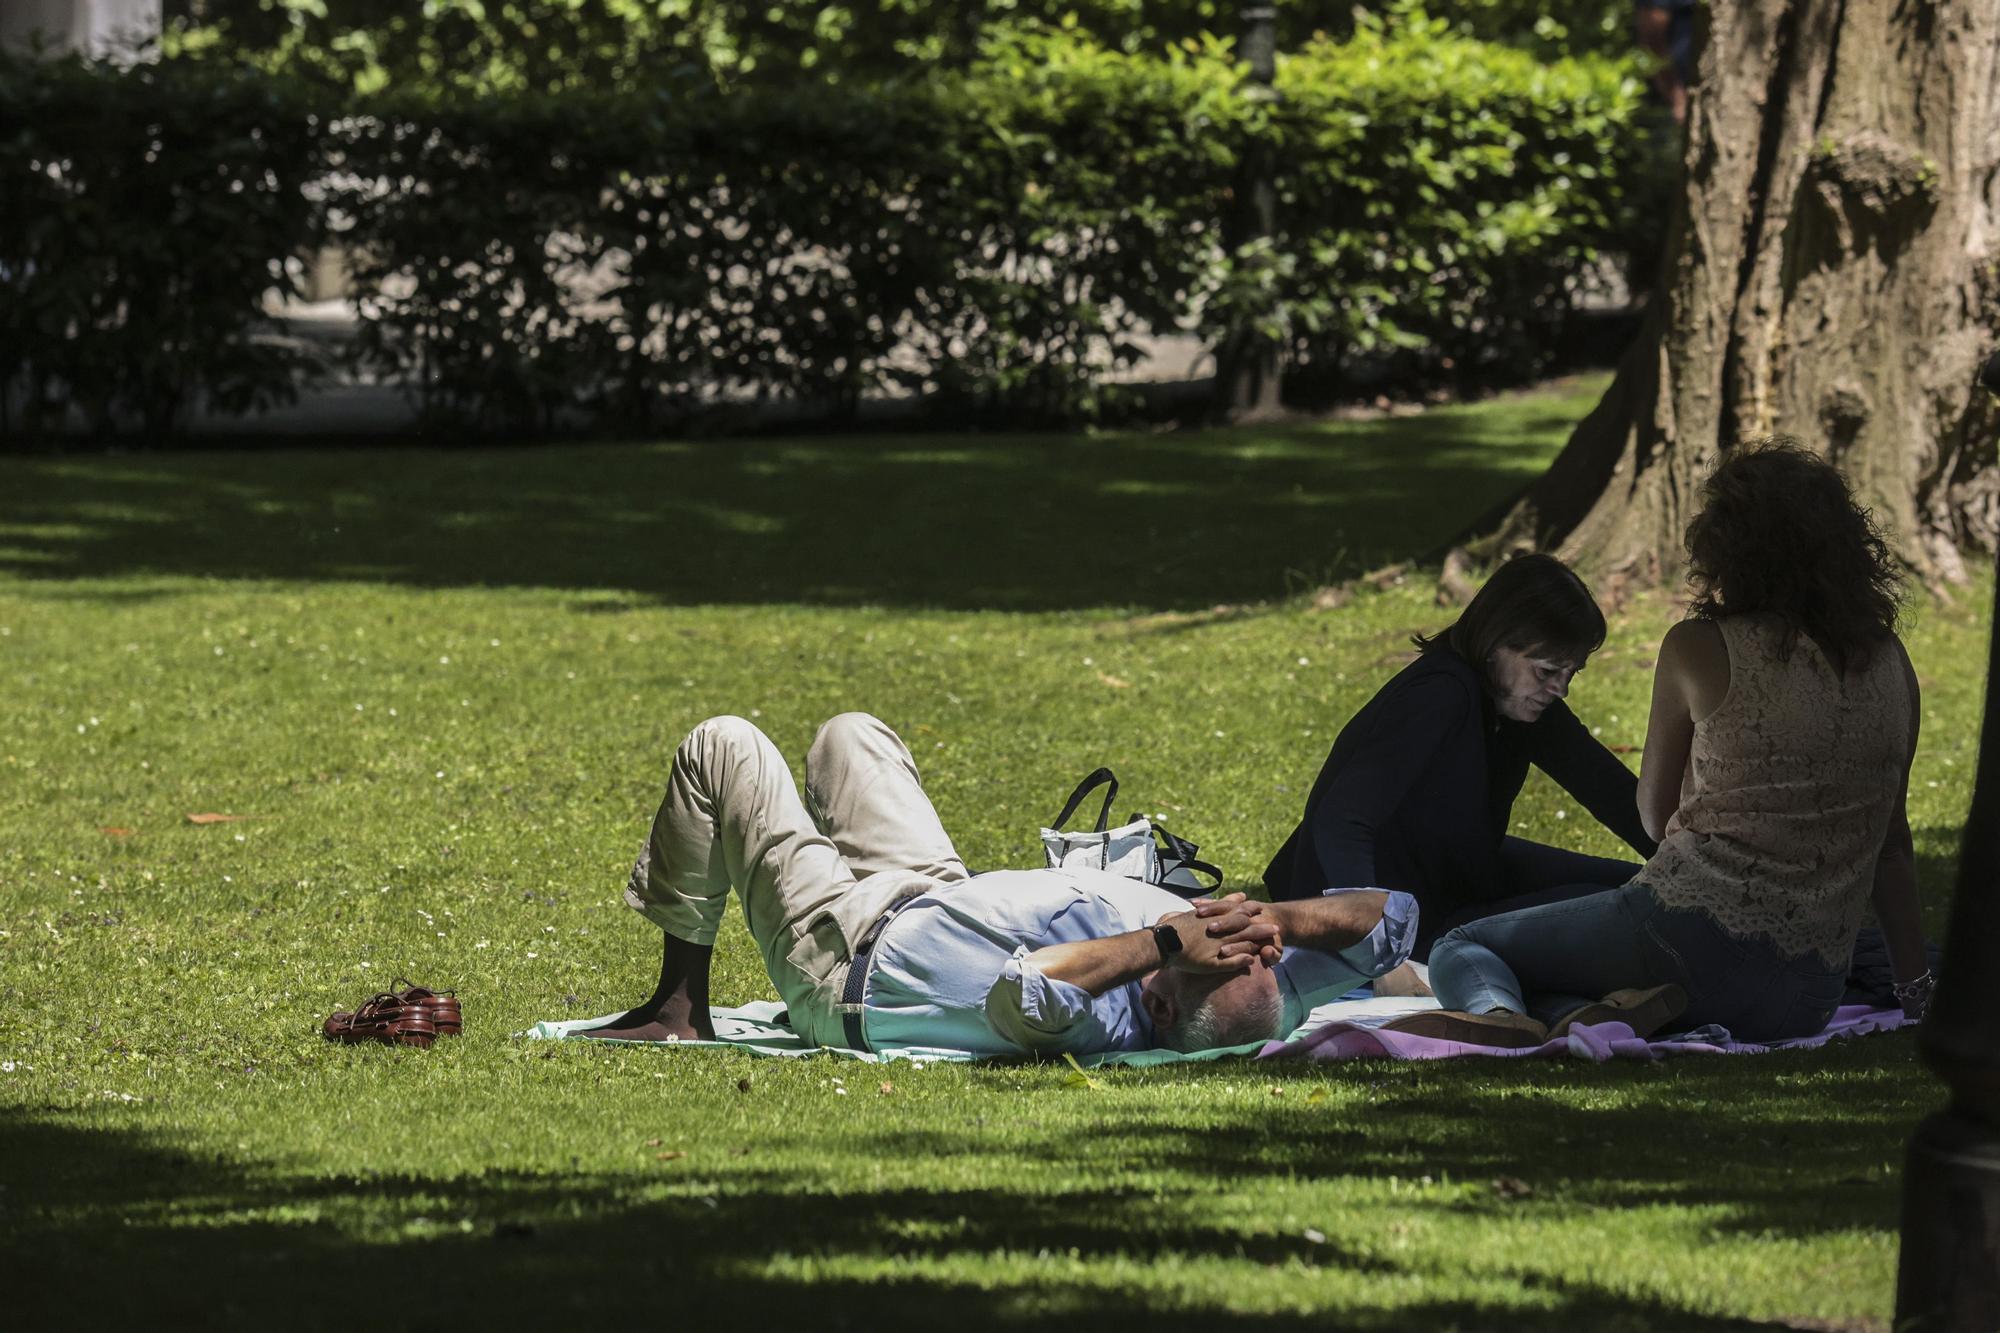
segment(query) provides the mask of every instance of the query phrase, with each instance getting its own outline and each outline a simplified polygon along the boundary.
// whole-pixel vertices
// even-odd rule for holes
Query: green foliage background
[[[1646,148],[1640,85],[1627,59],[1554,58],[1479,40],[1409,5],[1287,50],[1273,101],[1246,87],[1230,42],[1204,35],[1138,49],[1099,40],[1084,22],[994,24],[960,63],[899,59],[894,76],[737,85],[686,62],[642,83],[608,68],[601,84],[415,64],[394,77],[331,76],[313,60],[350,49],[332,36],[245,53],[222,45],[139,69],[0,61],[0,169],[33,185],[0,212],[0,377],[39,384],[30,406],[68,384],[102,424],[202,396],[224,408],[284,397],[301,367],[274,347],[262,302],[297,289],[301,254],[331,238],[353,258],[360,287],[363,367],[405,376],[432,420],[477,428],[545,431],[577,422],[642,427],[687,413],[719,390],[788,395],[842,409],[883,388],[925,394],[967,419],[1043,422],[1103,417],[1121,406],[1115,374],[1142,356],[1141,338],[1192,330],[1213,345],[1241,334],[1278,344],[1294,365],[1332,372],[1363,356],[1439,372],[1525,374],[1545,363],[1584,273],[1602,251],[1635,251],[1666,186]],[[1247,243],[1236,230],[1247,159],[1270,161],[1279,190],[1276,236]],[[454,23],[526,23],[529,9],[435,5],[423,31],[442,41]],[[143,385],[115,372],[130,347],[171,349]],[[618,10],[584,7],[577,16],[652,32]],[[383,40],[414,61],[424,43]],[[181,226],[154,226],[163,198]]]

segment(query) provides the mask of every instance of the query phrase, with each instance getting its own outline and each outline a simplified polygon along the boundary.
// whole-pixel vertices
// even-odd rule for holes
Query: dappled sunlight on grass
[[[138,459],[11,459],[0,466],[0,571],[42,579],[183,575],[237,580],[332,579],[437,586],[616,588],[665,604],[788,602],[1030,610],[1108,606],[1174,610],[1275,597],[1426,552],[1523,484],[1547,460],[1602,385],[1594,376],[1548,394],[1375,421],[1190,433],[736,441],[563,448],[559,457],[528,449],[239,451]]]
[[[29,1324],[343,1322],[376,1313],[388,1291],[404,1320],[983,1327],[1661,1329],[1749,1319],[1874,1328],[1889,1308],[1901,1142],[1941,1095],[1904,1034],[1803,1053],[1589,1066],[1570,1061],[1220,1065],[1098,1070],[1081,1085],[1061,1066],[872,1066],[508,1039],[534,1021],[617,1011],[652,985],[659,939],[618,901],[680,735],[717,712],[754,718],[796,760],[822,718],[860,707],[902,732],[963,858],[980,869],[1034,863],[1037,830],[1084,772],[1113,764],[1130,808],[1164,816],[1247,887],[1293,822],[1333,734],[1442,619],[1427,571],[1324,611],[1286,592],[1422,549],[1549,456],[1586,390],[1413,417],[1201,435],[718,442],[460,453],[366,451],[7,461],[1,499],[0,674],[15,705],[0,761],[0,1245],[33,1282],[10,1310]],[[1929,714],[1910,792],[1931,931],[1940,929],[1972,778],[1990,582],[1918,611],[1909,640]],[[1579,716],[1636,763],[1658,638],[1679,614],[1670,595],[1643,596],[1612,617],[1611,639],[1571,695]],[[329,1046],[317,1025],[402,974],[462,992],[468,1035],[424,1051]],[[1516,833],[1602,855],[1620,848],[1540,778],[1516,805]],[[712,993],[731,1003],[773,994],[733,907],[716,952]]]

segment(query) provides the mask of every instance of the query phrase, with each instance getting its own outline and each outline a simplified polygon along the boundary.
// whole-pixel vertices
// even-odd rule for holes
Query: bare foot
[[[713,1032],[701,1033],[688,1024],[669,1024],[658,1020],[626,1026],[627,1019],[623,1017],[601,1027],[581,1031],[572,1035],[594,1039],[651,1042],[686,1040],[713,1040]]]
[[[599,1039],[636,1041],[715,1040],[714,1030],[706,1002],[696,1006],[687,996],[676,994],[663,1001],[650,1001],[599,1027],[581,1031],[573,1035]]]

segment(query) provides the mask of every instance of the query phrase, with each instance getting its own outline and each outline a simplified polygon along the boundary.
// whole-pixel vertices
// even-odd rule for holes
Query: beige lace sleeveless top
[[[1694,727],[1690,782],[1655,854],[1639,877],[1669,906],[1704,910],[1733,935],[1766,937],[1792,958],[1814,953],[1834,968],[1846,968],[1908,760],[1910,701],[1899,653],[1886,644],[1840,677],[1812,640],[1800,634],[1785,659],[1778,655],[1783,625],[1775,616],[1749,615],[1718,619],[1730,662],[1730,687],[1720,707]]]

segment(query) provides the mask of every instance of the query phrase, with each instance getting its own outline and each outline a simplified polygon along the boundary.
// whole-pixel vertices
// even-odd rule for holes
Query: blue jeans
[[[1767,940],[1732,936],[1703,911],[1666,908],[1641,881],[1620,888],[1487,918],[1455,928],[1433,947],[1430,982],[1443,1008],[1479,1013],[1498,1008],[1550,1018],[1613,990],[1678,984],[1690,1001],[1677,1026],[1721,1025],[1739,1040],[1762,1042],[1810,1035],[1823,1030],[1844,992],[1845,969],[1830,968],[1814,954],[1792,959]]]

